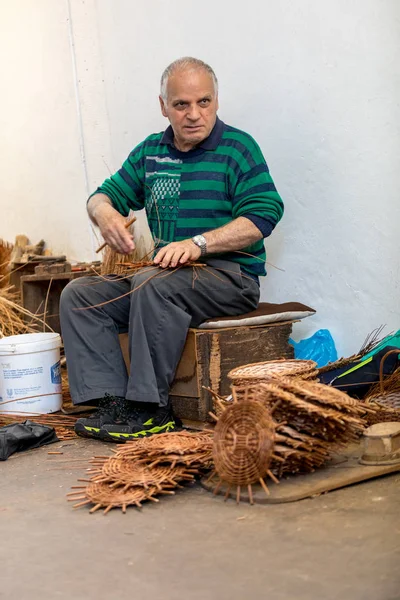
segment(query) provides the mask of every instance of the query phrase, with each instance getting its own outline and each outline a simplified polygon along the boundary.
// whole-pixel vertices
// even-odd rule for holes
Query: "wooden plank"
[[[326,466],[318,469],[313,473],[291,476],[281,480],[279,485],[274,483],[270,479],[266,482],[270,491],[270,497],[266,495],[260,484],[252,485],[254,501],[261,504],[271,504],[292,502],[324,493],[388,474],[400,471],[400,461],[396,464],[390,465],[366,466],[359,463],[362,452],[361,445],[355,446],[353,445],[339,453],[338,457]],[[201,482],[202,486],[211,491],[215,489],[217,478],[212,482],[207,482],[207,476]],[[250,500],[247,490],[243,485],[241,498],[244,502]],[[218,491],[219,495],[226,493],[228,486],[224,483]]]
[[[183,352],[179,363],[175,373],[174,381],[171,388],[170,393],[171,396],[185,396],[191,398],[198,398],[200,394],[200,389],[197,362],[197,353],[196,330],[190,329],[187,336]]]

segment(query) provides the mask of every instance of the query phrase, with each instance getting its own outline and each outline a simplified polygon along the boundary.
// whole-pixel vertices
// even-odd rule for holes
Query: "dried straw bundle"
[[[27,310],[18,304],[19,296],[18,294],[12,291],[10,287],[0,289],[0,338],[8,336],[36,332],[38,324],[43,324],[43,319]]]
[[[10,265],[10,260],[11,254],[13,247],[13,245],[1,239],[0,240],[0,288],[7,287],[9,285]]]

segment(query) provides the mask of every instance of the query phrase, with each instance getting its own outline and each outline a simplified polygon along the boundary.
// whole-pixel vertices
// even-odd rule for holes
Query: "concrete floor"
[[[197,486],[164,499],[158,504],[145,505],[142,511],[132,508],[125,514],[114,510],[104,517],[100,512],[90,516],[86,508],[74,510],[64,496],[82,473],[70,459],[108,453],[110,447],[100,442],[74,440],[15,455],[0,465],[0,562],[1,566],[0,599],[43,600],[124,599],[199,600],[251,599],[287,600],[400,600],[400,594],[400,475],[393,475],[292,504],[261,506],[237,505],[232,501],[226,503]],[[63,451],[63,456],[50,456],[48,451]]]

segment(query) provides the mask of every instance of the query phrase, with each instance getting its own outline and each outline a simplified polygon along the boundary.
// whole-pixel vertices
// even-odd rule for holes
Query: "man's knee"
[[[60,298],[60,309],[68,308],[68,306],[75,305],[78,299],[82,299],[86,295],[84,290],[88,290],[90,285],[93,284],[93,277],[84,277],[73,280],[67,284],[67,285],[62,291]]]
[[[146,267],[134,275],[131,279],[131,288],[138,290],[139,288],[146,287],[153,282],[153,286],[156,282],[155,281],[163,272],[162,268],[152,267]]]

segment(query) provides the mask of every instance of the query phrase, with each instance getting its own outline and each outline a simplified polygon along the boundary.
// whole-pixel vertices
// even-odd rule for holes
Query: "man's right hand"
[[[133,235],[125,228],[126,222],[123,216],[113,208],[109,199],[102,194],[97,194],[89,200],[88,207],[88,212],[92,220],[99,228],[105,242],[115,251],[122,254],[129,254],[135,249],[135,245]]]

